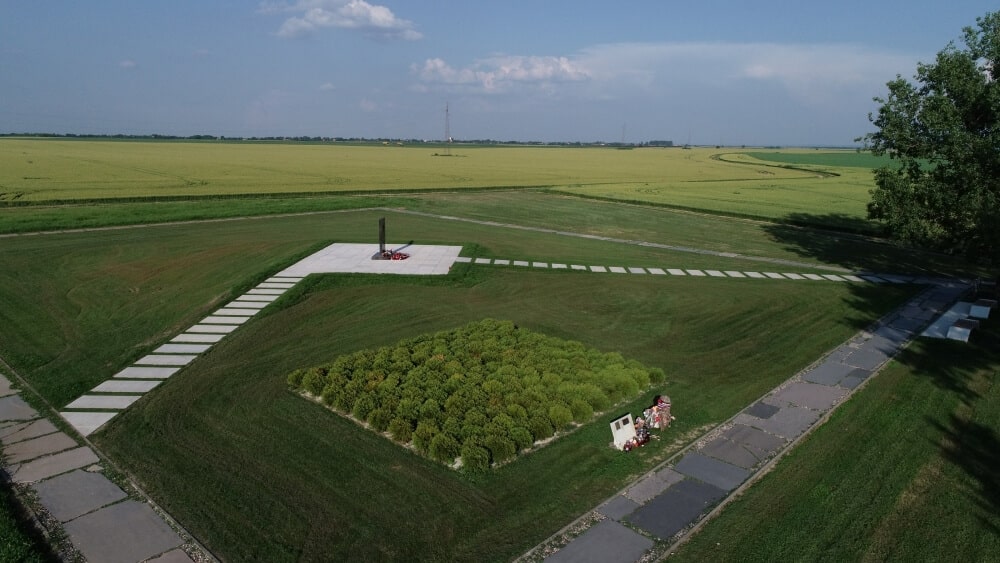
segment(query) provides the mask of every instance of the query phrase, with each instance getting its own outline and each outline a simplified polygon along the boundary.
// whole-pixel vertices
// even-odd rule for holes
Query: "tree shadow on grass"
[[[800,256],[858,271],[878,272],[900,274],[944,276],[967,276],[972,269],[960,259],[955,257],[901,246],[875,236],[878,232],[870,221],[838,213],[820,214],[794,213],[783,218],[781,223],[765,224],[762,229],[777,243],[783,245],[785,249]]]
[[[933,424],[943,433],[943,439],[940,447],[943,457],[964,471],[975,483],[967,493],[979,508],[987,514],[979,516],[982,525],[996,534],[1000,534],[1000,528],[996,521],[1000,514],[1000,436],[995,429],[952,414],[949,426],[942,425],[934,420]]]

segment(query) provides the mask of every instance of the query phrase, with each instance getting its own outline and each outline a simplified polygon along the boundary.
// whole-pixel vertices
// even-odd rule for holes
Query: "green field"
[[[98,447],[212,551],[226,561],[413,560],[506,560],[521,554],[906,299],[915,289],[903,286],[639,276],[458,265],[446,277],[312,276],[91,437]],[[869,238],[740,218],[712,195],[722,186],[758,180],[741,177],[771,170],[790,186],[861,180],[865,169],[821,178],[813,171],[783,169],[744,153],[681,149],[455,148],[456,158],[432,157],[433,149],[279,144],[145,143],[0,139],[0,148],[39,151],[33,158],[65,181],[45,181],[0,165],[0,185],[10,200],[37,202],[0,207],[0,232],[22,234],[0,237],[0,355],[58,409],[254,284],[330,242],[371,242],[378,217],[388,216],[390,238],[464,246],[464,255],[585,264],[757,271],[828,272],[830,267],[908,273],[976,272],[956,259],[900,249]],[[671,395],[678,420],[663,439],[627,457],[610,450],[607,425],[599,418],[544,448],[485,475],[466,475],[414,455],[287,390],[286,374],[353,352],[487,318],[507,319],[531,330],[620,354],[666,371],[666,383],[625,407],[634,412],[661,391]],[[632,200],[617,174],[652,181],[666,170],[684,172],[680,187],[649,206],[581,198]],[[786,190],[781,200],[802,210],[772,213],[777,218],[844,219],[807,190]],[[413,193],[378,196],[290,193],[546,185],[560,188]],[[931,395],[941,400],[914,401],[911,409],[884,409],[886,418],[935,417],[954,405],[945,395]],[[879,473],[878,465],[844,472],[845,488]],[[972,546],[983,545],[992,528],[965,523]],[[845,455],[840,441],[827,440],[814,447],[829,456]],[[786,541],[788,553],[812,549],[806,534]],[[350,180],[333,187],[321,180],[337,170]],[[946,458],[956,480],[972,473]],[[603,195],[583,192],[601,185],[619,187]],[[920,548],[920,537],[905,536],[907,549]],[[709,552],[691,552],[690,559],[715,560]],[[142,197],[167,195],[183,199],[153,202]],[[873,441],[891,439],[865,425]],[[949,494],[932,482],[928,494]],[[773,524],[774,535],[795,524]],[[844,225],[865,224],[857,214]],[[125,201],[87,202],[105,196]]]

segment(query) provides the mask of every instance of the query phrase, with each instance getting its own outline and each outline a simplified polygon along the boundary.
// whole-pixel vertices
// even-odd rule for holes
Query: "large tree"
[[[889,155],[894,162],[875,171],[875,187],[868,208],[868,216],[883,223],[892,237],[907,243],[950,253],[963,254],[978,262],[1000,263],[1000,84],[1000,11],[977,18],[977,26],[964,28],[963,49],[951,43],[938,53],[933,64],[918,63],[915,84],[898,76],[888,83],[888,98],[874,98],[881,105],[876,116],[870,113],[869,118],[878,130],[862,138],[875,155]]]

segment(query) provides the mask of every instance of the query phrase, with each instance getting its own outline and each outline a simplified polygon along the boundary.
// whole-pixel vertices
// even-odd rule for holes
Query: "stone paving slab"
[[[724,431],[721,436],[748,449],[760,459],[763,459],[776,453],[785,446],[786,442],[784,439],[756,428],[740,424],[737,424]]]
[[[10,381],[6,378],[0,374],[0,397],[10,396],[18,392],[12,388]]]
[[[723,272],[716,270],[705,270],[706,274],[711,277],[727,277]]]
[[[688,273],[681,269],[670,268],[666,270],[669,274],[679,276],[686,276],[687,274]]]
[[[267,282],[278,283],[297,283],[305,279],[304,276],[285,276],[278,275],[270,277],[266,280]]]
[[[760,279],[766,278],[767,277],[763,274],[759,272],[745,272],[745,273],[749,278]]]
[[[69,410],[82,410],[99,409],[118,410],[126,408],[139,399],[142,395],[84,395],[64,407]]]
[[[774,279],[778,279],[782,280],[787,279],[779,273],[773,272],[765,272],[762,274],[768,278]]]
[[[208,343],[215,343],[220,341],[224,338],[224,334],[189,333],[183,333],[171,339],[171,342],[185,342]]]
[[[652,474],[647,476],[635,483],[625,492],[625,496],[636,502],[641,504],[647,502],[667,489],[671,484],[655,474]]]
[[[787,278],[793,280],[801,280],[805,279],[802,275],[795,273],[781,273]]]
[[[695,269],[690,269],[686,270],[687,274],[692,275],[690,276],[703,277],[707,275],[703,272],[703,271]]]
[[[838,275],[832,274],[822,274],[822,276],[828,280],[833,281],[843,282],[846,281],[846,280]]]
[[[246,294],[235,299],[235,303],[255,302],[262,303],[269,303],[277,300],[279,296],[261,295],[246,295]]]
[[[747,415],[738,415],[733,422],[755,427],[788,439],[793,439],[814,423],[820,416],[820,412],[802,407],[794,407],[788,406],[781,409],[769,419],[759,419],[747,416],[748,420],[741,418]]]
[[[83,436],[88,436],[109,421],[119,413],[115,412],[72,412],[64,411],[59,414],[65,419]]]
[[[889,359],[889,355],[882,351],[871,347],[862,347],[851,354],[843,361],[847,364],[861,369],[870,371],[875,369],[884,363]]]
[[[182,368],[176,367],[163,367],[141,366],[130,366],[117,373],[113,378],[136,379],[164,379],[170,377]]]
[[[288,290],[282,289],[249,289],[244,295],[266,295],[279,296],[284,294]]]
[[[236,300],[232,301],[224,307],[232,307],[239,308],[254,309],[258,311],[268,306],[270,304],[266,302],[248,301],[239,301],[240,297]]]
[[[828,361],[821,364],[802,374],[802,379],[808,382],[829,386],[837,385],[845,378],[859,368],[857,368],[838,362],[832,362]]]
[[[187,332],[200,333],[228,334],[239,328],[238,325],[220,325],[198,324],[189,328]]]
[[[532,267],[537,268],[549,268],[548,263],[544,262],[532,262]]]
[[[223,316],[211,315],[200,321],[203,324],[238,325],[243,324],[251,318],[250,316]]]
[[[841,274],[841,278],[842,277],[847,280],[853,282],[863,282],[865,281],[861,278],[857,276],[848,274]]]
[[[258,289],[281,289],[285,290],[290,289],[294,287],[295,283],[266,282],[264,282],[255,287]]]
[[[156,354],[198,354],[203,353],[211,348],[211,345],[199,344],[166,344],[159,347],[153,351]]]
[[[598,512],[614,520],[619,520],[635,511],[641,505],[630,498],[620,495],[616,495],[613,499],[598,507]]]
[[[160,384],[163,380],[153,380],[147,379],[145,380],[112,380],[106,381],[96,386],[92,391],[98,393],[145,393],[151,390]]]
[[[743,412],[752,416],[763,419],[769,418],[779,410],[779,407],[758,401],[758,402],[743,410]]]
[[[628,272],[632,274],[645,274],[647,273],[645,269],[640,267],[628,267]]]
[[[36,410],[29,405],[18,395],[12,395],[0,398],[0,421],[32,420],[39,416]]]
[[[619,523],[611,520],[603,520],[576,538],[572,542],[544,560],[548,563],[632,563],[638,560],[642,554],[653,546],[653,541],[641,535]]]
[[[850,390],[854,389],[868,378],[872,372],[858,369],[856,374],[844,378],[838,385]]]
[[[743,272],[735,271],[725,271],[726,275],[732,278],[746,278],[746,277]]]
[[[478,264],[491,264],[492,260],[488,258],[476,258],[473,262],[473,263]]]
[[[629,522],[661,539],[669,539],[694,521],[700,515],[726,495],[725,491],[709,484],[686,479],[676,484],[628,517]]]
[[[514,266],[520,266],[525,267],[529,266],[529,262],[525,261],[514,260],[513,263]]]
[[[744,469],[752,469],[760,460],[756,455],[741,445],[721,437],[718,437],[697,451],[702,454]]]
[[[11,479],[17,483],[31,483],[51,477],[69,471],[82,468],[99,462],[99,459],[89,447],[79,447],[73,449],[37,459],[20,465],[12,472]]]
[[[196,358],[196,355],[168,354],[151,354],[143,357],[135,362],[136,365],[167,366],[185,366]]]
[[[607,269],[605,267],[601,266],[591,266],[590,268],[592,272],[602,273],[606,273]]]
[[[647,270],[650,274],[655,275],[666,275],[666,273],[663,269],[659,268],[647,268]]]
[[[821,410],[827,410],[847,394],[845,389],[806,382],[794,382],[771,396],[771,401],[780,401],[795,405]]]
[[[803,278],[804,277],[809,280],[818,281],[825,281],[825,278],[817,274],[803,274]]]
[[[508,259],[497,259],[493,261],[494,265],[505,265],[503,266],[510,265],[511,261]]]
[[[692,452],[685,455],[673,468],[678,472],[712,485],[726,491],[732,490],[744,481],[751,474],[747,470],[701,454],[696,452]]]
[[[127,497],[126,493],[102,474],[77,470],[37,483],[34,487],[38,495],[40,503],[56,518],[61,522],[66,522],[97,509],[119,501]]]
[[[127,500],[80,517],[66,523],[64,528],[74,544],[89,561],[98,561],[104,563],[134,563],[166,552],[182,545],[182,539],[147,505],[131,500]],[[129,525],[122,525],[125,521]]]
[[[585,271],[587,270],[587,266],[583,265],[571,265],[571,269],[574,270],[581,271]]]
[[[181,549],[174,549],[160,556],[148,560],[144,563],[194,563],[192,559]]]
[[[78,446],[75,440],[62,432],[56,432],[16,443],[5,447],[3,453],[6,463],[10,464],[21,463],[44,456],[67,450]]]
[[[38,419],[33,421],[24,423],[16,424],[4,429],[0,430],[0,441],[5,447],[15,443],[52,433],[58,430],[48,419]]]
[[[628,273],[626,269],[622,267],[614,266],[608,268],[609,271],[613,273],[619,273],[621,274]]]
[[[674,468],[667,467],[660,470],[655,473],[658,478],[667,483],[668,487],[680,482],[686,477],[673,469]]]
[[[459,256],[461,257],[456,257],[454,261],[456,263],[471,263],[473,259],[470,257],[463,257]]]

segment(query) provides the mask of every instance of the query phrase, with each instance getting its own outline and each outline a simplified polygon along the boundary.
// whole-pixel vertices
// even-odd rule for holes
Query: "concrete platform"
[[[119,501],[127,497],[126,493],[102,474],[76,470],[41,482],[35,485],[40,503],[56,518],[61,522],[66,522],[97,509]]]
[[[189,328],[187,332],[196,333],[227,334],[228,334],[240,327],[236,325],[206,324],[197,324]]]
[[[635,511],[641,505],[630,498],[619,495],[597,508],[598,512],[614,520],[619,520]]]
[[[745,480],[750,474],[749,470],[694,452],[686,454],[673,468],[678,472],[714,486],[722,490],[727,491],[734,489]]]
[[[276,277],[295,276],[303,276],[316,273],[368,273],[414,275],[446,275],[462,250],[461,246],[412,245],[401,251],[411,256],[405,260],[374,260],[370,259],[380,250],[377,244],[361,244],[335,243],[302,260],[277,274]],[[387,248],[399,248],[403,243],[387,244]]]
[[[704,512],[726,495],[725,491],[709,484],[686,479],[676,484],[628,517],[629,522],[659,538],[667,540],[692,523]]]
[[[210,315],[202,320],[199,324],[206,324],[239,325],[244,323],[250,319],[250,316],[226,316]]]
[[[116,416],[118,412],[72,412],[64,411],[59,414],[83,436],[88,436]]]
[[[219,309],[212,314],[215,316],[242,316],[247,317],[255,315],[260,311],[258,309],[231,307],[226,307]]]
[[[772,395],[768,402],[780,401],[795,405],[821,410],[826,410],[846,395],[847,391],[841,388],[805,382],[794,382]]]
[[[120,503],[101,509],[68,522],[63,526],[73,543],[89,561],[99,561],[103,563],[133,563],[144,560],[181,546],[184,541],[147,505],[129,499]],[[128,525],[122,525],[126,521]]]

